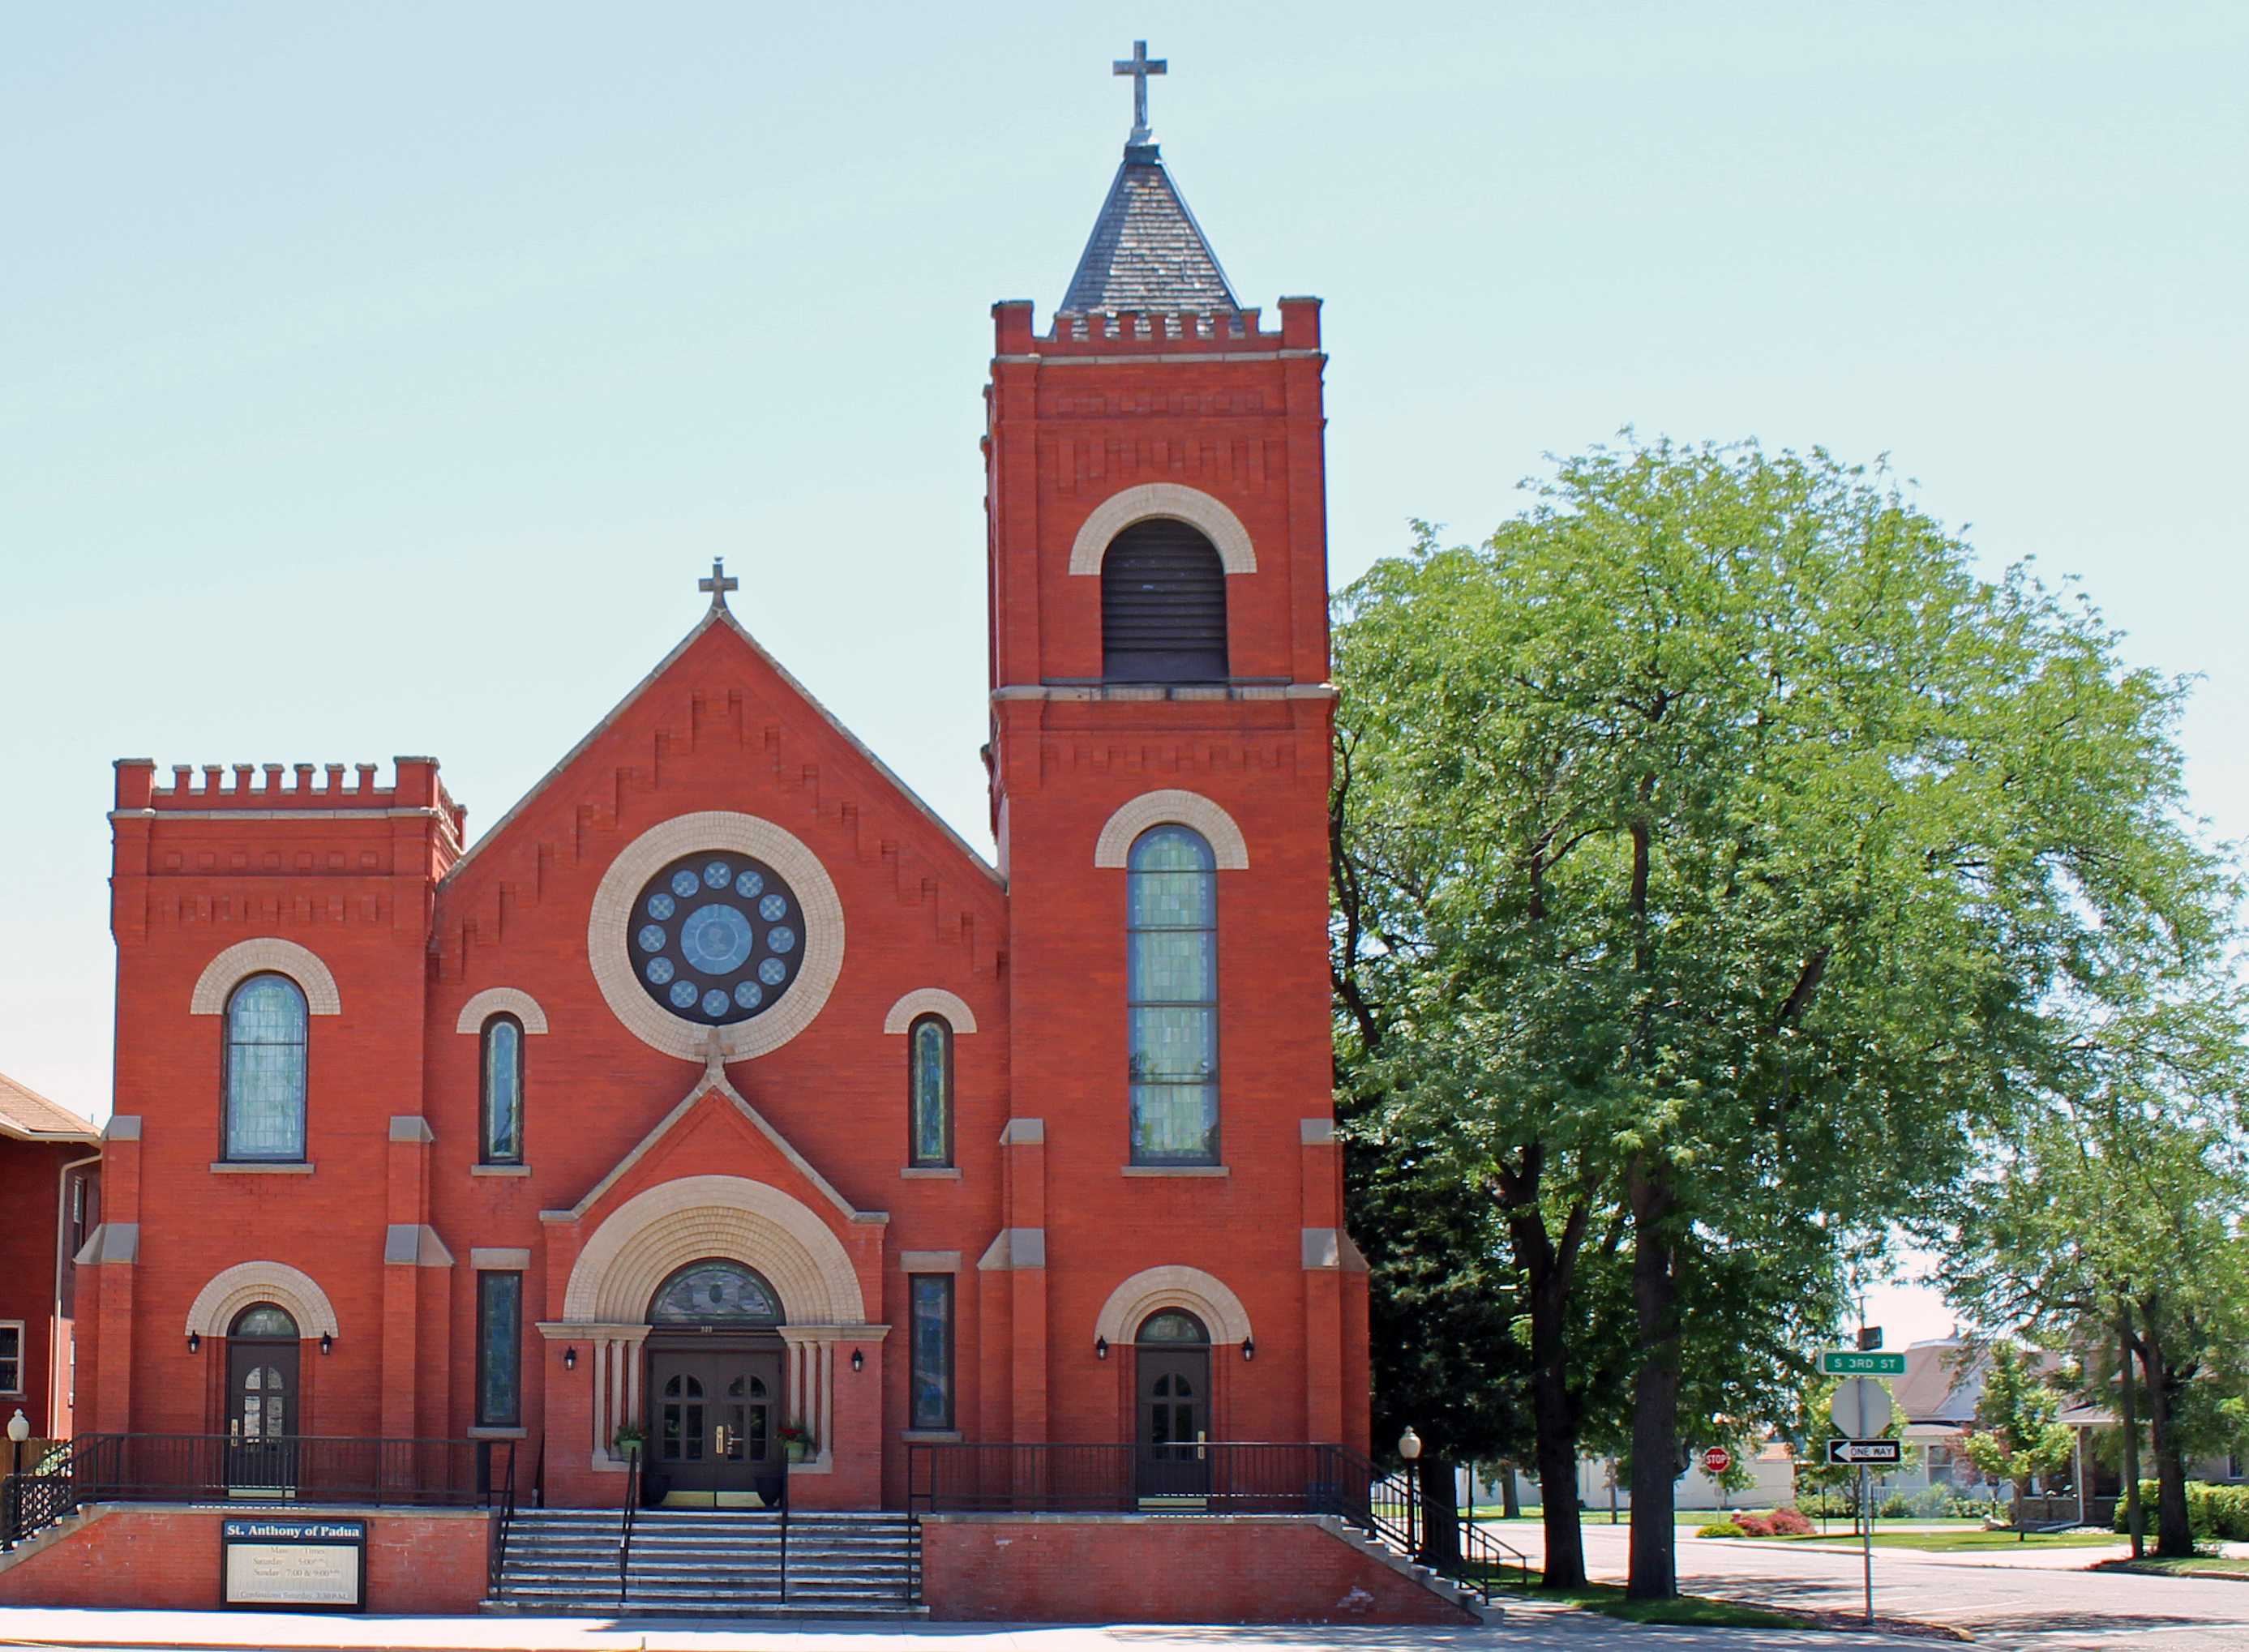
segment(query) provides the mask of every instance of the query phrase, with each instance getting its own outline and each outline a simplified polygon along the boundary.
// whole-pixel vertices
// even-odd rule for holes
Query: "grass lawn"
[[[2111,1546],[2122,1540],[2120,1537],[2072,1533],[2023,1535],[2012,1532],[1970,1530],[1936,1532],[1882,1532],[1878,1522],[1872,1542],[1874,1547],[1909,1549],[1929,1553],[1954,1553],[2042,1548]],[[1846,1532],[1832,1532],[1829,1536],[1775,1539],[1797,1542],[1858,1545],[1860,1539]]]
[[[2249,1581],[2249,1560],[2211,1556],[2165,1559],[2150,1557],[2136,1561],[2127,1559],[2099,1563],[2095,1569],[2109,1572],[2120,1572],[2177,1576],[2200,1576]]]
[[[1705,1597],[1684,1596],[1668,1601],[1627,1601],[1622,1586],[1591,1584],[1575,1591],[1537,1592],[1535,1598],[1568,1602],[1586,1610],[1637,1623],[1678,1626],[1771,1628],[1801,1628],[1812,1626],[1808,1619]],[[1504,1593],[1524,1597],[1525,1591],[1509,1590]]]

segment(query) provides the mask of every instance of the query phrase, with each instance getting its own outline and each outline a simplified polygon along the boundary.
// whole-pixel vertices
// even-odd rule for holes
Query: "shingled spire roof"
[[[1214,254],[1159,160],[1158,146],[1152,142],[1131,142],[1058,312],[1070,314],[1136,312],[1228,314],[1241,309]]]

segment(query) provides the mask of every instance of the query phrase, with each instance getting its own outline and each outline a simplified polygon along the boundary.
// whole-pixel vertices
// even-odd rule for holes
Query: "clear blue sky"
[[[781,658],[973,840],[987,840],[978,745],[985,734],[979,401],[994,298],[1057,299],[1111,175],[1131,104],[1108,64],[1143,35],[1173,72],[1151,87],[1157,139],[1246,302],[1308,291],[1328,300],[1331,539],[1338,583],[1405,543],[1409,517],[1479,536],[1517,507],[1519,478],[1620,428],[1882,455],[1988,557],[2080,576],[2143,661],[2205,677],[2186,730],[2197,800],[2225,836],[2245,835],[2242,466],[2249,11],[2237,5],[1911,4],[1030,5],[133,4],[0,3],[0,1068],[81,1111],[107,1110],[112,956],[105,924],[109,760],[351,762],[434,752],[475,826],[496,819],[698,616],[694,579],[718,553],[745,579],[737,609]]]

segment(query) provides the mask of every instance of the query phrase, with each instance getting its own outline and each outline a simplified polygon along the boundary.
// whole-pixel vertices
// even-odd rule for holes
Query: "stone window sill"
[[[905,1443],[960,1443],[965,1436],[959,1429],[934,1430],[919,1430],[909,1429],[902,1430],[899,1437]]]
[[[315,1172],[315,1164],[310,1162],[216,1162],[209,1166],[212,1174],[250,1174],[310,1175]]]
[[[467,1429],[467,1437],[473,1440],[512,1440],[527,1438],[527,1429],[520,1426],[476,1426]]]
[[[1127,1165],[1121,1168],[1120,1175],[1130,1177],[1230,1177],[1230,1168],[1223,1165]]]
[[[528,1176],[531,1173],[531,1168],[525,1164],[512,1163],[480,1164],[471,1165],[470,1174],[478,1176]]]
[[[961,1179],[962,1172],[958,1167],[909,1166],[902,1168],[900,1173],[902,1179]]]

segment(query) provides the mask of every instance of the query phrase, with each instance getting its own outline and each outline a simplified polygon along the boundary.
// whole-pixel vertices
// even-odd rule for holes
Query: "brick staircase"
[[[510,1528],[500,1587],[483,1606],[487,1612],[598,1615],[752,1616],[913,1618],[926,1614],[916,1600],[918,1533],[907,1516],[889,1513],[794,1513],[788,1518],[784,1591],[781,1517],[778,1512],[649,1511],[636,1515],[624,1594],[620,1601],[617,1557],[619,1516],[616,1511],[540,1510],[518,1512]]]

